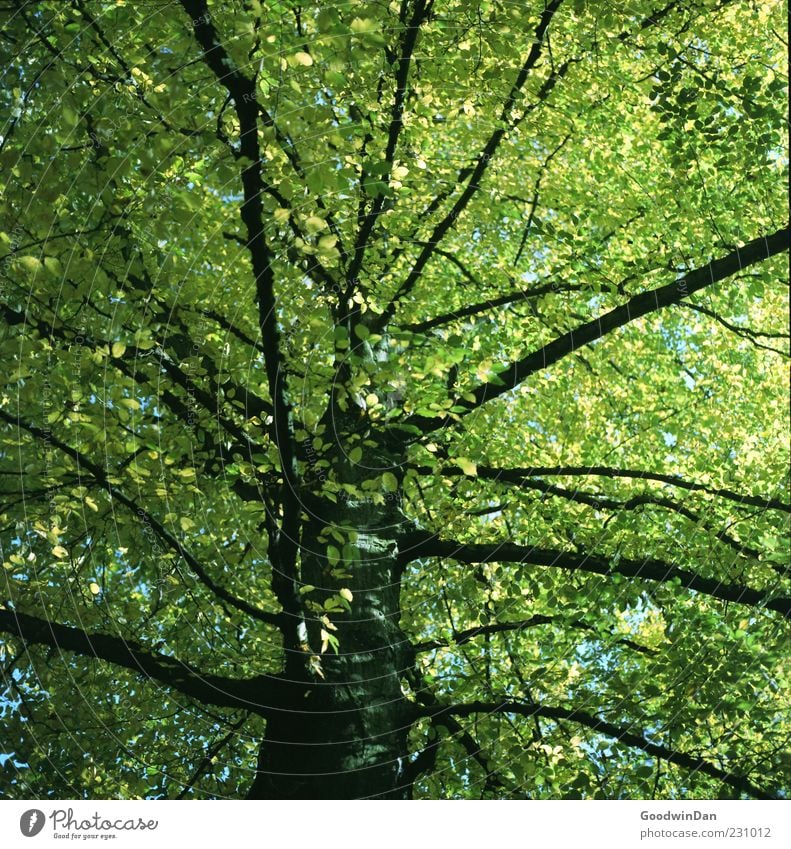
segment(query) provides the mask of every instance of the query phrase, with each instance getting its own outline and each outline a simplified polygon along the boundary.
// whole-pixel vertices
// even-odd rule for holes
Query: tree
[[[787,674],[782,651],[791,604],[788,567],[786,250],[783,9],[769,0],[532,0],[526,4],[462,0],[341,3],[7,1],[3,5],[2,356],[7,365],[0,407],[3,722],[1,793],[10,797],[506,798],[777,797],[788,793]]]

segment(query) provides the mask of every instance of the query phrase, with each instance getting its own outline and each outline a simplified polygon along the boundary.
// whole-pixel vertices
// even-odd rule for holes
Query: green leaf
[[[396,492],[399,486],[398,481],[394,474],[390,472],[385,472],[381,478],[382,486],[386,492]]]

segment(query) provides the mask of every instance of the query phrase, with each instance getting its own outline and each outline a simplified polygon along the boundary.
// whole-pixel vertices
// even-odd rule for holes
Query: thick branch
[[[257,701],[259,694],[267,692],[273,695],[281,684],[277,678],[265,676],[251,679],[236,679],[207,674],[194,666],[158,652],[151,652],[138,643],[107,634],[91,634],[81,629],[56,623],[49,620],[11,610],[0,610],[0,631],[21,639],[28,644],[37,644],[108,662],[131,670],[163,684],[199,701],[225,707],[240,708],[264,715],[273,705],[264,705]]]
[[[298,479],[296,452],[291,410],[287,388],[274,285],[273,256],[264,236],[262,194],[267,189],[262,172],[258,135],[258,120],[260,109],[257,99],[255,81],[241,73],[221,43],[205,0],[181,0],[183,7],[191,17],[195,38],[203,50],[205,62],[232,98],[240,127],[240,153],[246,163],[241,175],[244,197],[241,209],[241,217],[247,232],[247,243],[254,275],[265,366],[274,412],[273,437],[279,452],[284,481],[282,496],[283,516],[281,531],[273,547],[277,562],[276,575],[273,586],[284,609],[291,615],[299,616],[300,606],[296,589],[294,572],[297,552],[300,505],[297,493]]]
[[[664,286],[638,294],[622,305],[560,336],[541,348],[510,364],[498,373],[496,382],[483,383],[468,393],[474,396],[474,401],[459,400],[456,405],[464,409],[463,415],[512,390],[532,374],[547,368],[567,355],[648,314],[680,302],[695,292],[723,280],[749,266],[788,250],[790,230],[785,228],[771,235],[757,238],[727,255],[690,272],[680,279]],[[414,415],[407,418],[406,423],[417,427],[426,434],[445,425],[445,420]]]
[[[747,777],[734,774],[718,768],[704,759],[658,744],[652,743],[643,736],[623,727],[617,726],[587,712],[556,707],[508,701],[448,705],[442,708],[426,707],[421,711],[433,721],[436,713],[458,716],[468,716],[474,714],[515,714],[527,717],[540,717],[552,720],[573,722],[587,727],[598,733],[615,739],[621,743],[641,750],[652,756],[696,772],[700,772],[720,780],[743,794],[760,799],[775,799],[779,797],[774,793],[763,790],[752,784]]]
[[[417,531],[399,538],[399,560],[405,564],[418,558],[431,557],[445,557],[462,563],[515,562],[609,576],[615,574],[666,584],[678,580],[683,587],[720,600],[774,610],[791,619],[791,597],[773,597],[771,593],[704,577],[655,559],[635,560],[575,552],[568,552],[507,543],[467,544],[441,539],[428,532]]]

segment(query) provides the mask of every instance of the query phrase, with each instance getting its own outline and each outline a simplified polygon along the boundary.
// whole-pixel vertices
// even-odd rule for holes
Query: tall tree
[[[783,8],[771,0],[529,0],[365,0],[352,4],[203,0],[161,3],[118,0],[4,0],[0,348],[6,366],[0,403],[1,658],[3,679],[0,792],[6,796],[327,798],[496,797],[773,797],[788,793],[788,669],[781,656],[791,607],[788,565],[787,325]]]

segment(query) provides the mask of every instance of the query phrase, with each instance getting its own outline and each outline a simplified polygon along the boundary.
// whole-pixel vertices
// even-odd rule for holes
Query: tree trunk
[[[351,611],[326,613],[337,632],[322,623],[322,612],[314,608],[300,639],[305,650],[287,653],[284,675],[293,685],[288,703],[267,721],[266,735],[260,750],[258,770],[248,798],[261,799],[313,799],[406,798],[409,792],[407,773],[407,735],[414,716],[414,705],[404,698],[400,681],[415,663],[412,647],[400,628],[400,567],[397,562],[397,536],[404,528],[397,492],[378,493],[372,497],[319,502],[301,529],[301,582],[316,587],[305,598],[321,605],[344,589],[352,591]],[[343,460],[337,464],[346,479],[358,483],[373,472]],[[322,628],[340,640],[337,654],[328,646],[322,653]],[[345,536],[346,545],[329,535],[328,527]]]

